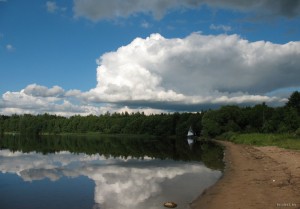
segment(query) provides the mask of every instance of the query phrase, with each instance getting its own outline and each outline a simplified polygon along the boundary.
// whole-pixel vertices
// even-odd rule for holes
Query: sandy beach
[[[276,147],[256,147],[245,145],[239,145],[228,142],[219,141],[225,148],[225,154],[224,159],[226,164],[226,168],[223,177],[213,186],[205,191],[190,205],[192,209],[264,209],[283,208],[300,209],[300,151],[288,150]]]

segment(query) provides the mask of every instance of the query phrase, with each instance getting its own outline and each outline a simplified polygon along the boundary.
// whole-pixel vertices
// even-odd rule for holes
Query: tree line
[[[269,107],[264,103],[250,107],[229,106],[224,106],[217,110],[207,111],[204,115],[202,119],[202,134],[205,136],[214,137],[233,132],[244,133],[294,133],[300,136],[300,93],[296,90],[289,98],[287,103],[283,106],[279,107]]]
[[[196,113],[165,113],[153,115],[146,115],[143,113],[112,113],[107,112],[106,114],[97,116],[93,115],[83,116],[76,115],[69,118],[55,115],[44,114],[42,115],[34,115],[26,114],[22,115],[0,116],[0,134],[6,132],[36,135],[45,134],[78,133],[96,132],[107,134],[141,134],[159,136],[185,136],[190,126],[192,127],[196,135],[207,137],[213,137],[232,132],[249,133],[293,133],[300,134],[300,93],[296,90],[289,98],[287,103],[281,107],[272,107],[268,106],[264,103],[249,107],[240,107],[236,105],[227,105],[215,110],[209,110]]]
[[[138,112],[130,114],[126,112],[122,113],[112,113],[107,112],[106,114],[97,116],[93,115],[84,116],[76,115],[68,118],[60,116],[47,114],[37,115],[26,114],[22,115],[0,116],[0,133],[15,133],[35,135],[48,134],[77,133],[81,133],[96,132],[104,134],[138,134],[160,136],[185,136],[190,125],[198,135],[201,131],[201,122],[203,113],[182,113],[146,115]]]

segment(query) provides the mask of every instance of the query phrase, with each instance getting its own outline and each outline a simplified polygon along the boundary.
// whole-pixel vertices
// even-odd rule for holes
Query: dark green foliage
[[[130,114],[126,113],[112,113],[114,114],[106,113],[105,115],[95,116],[96,115],[82,116],[76,115],[69,118],[53,115],[45,114],[36,116],[27,114],[23,115],[0,116],[0,134],[5,132],[8,133],[19,133],[23,135],[32,135],[51,134],[74,133],[82,133],[95,132],[105,134],[138,134],[160,136],[182,136],[186,135],[190,125],[192,126],[196,133],[200,134],[201,130],[201,121],[203,114],[199,113],[176,113],[172,114],[146,115],[143,113],[134,113]]]
[[[296,136],[300,137],[300,126],[295,132],[295,136]]]
[[[218,112],[219,111],[209,111],[203,116],[202,121],[202,125],[203,129],[202,134],[205,136],[215,137],[216,136],[220,134],[221,134],[221,127],[220,118]]]
[[[295,108],[297,111],[299,115],[300,113],[300,92],[296,91],[294,92],[293,92],[289,98],[288,102],[286,103],[286,107],[289,108]]]
[[[250,107],[224,106],[217,110],[211,110],[204,114],[202,118],[202,132],[205,137],[210,137],[223,136],[225,139],[233,135],[230,133],[295,133],[300,127],[300,92],[294,92],[289,99],[289,100],[284,107],[269,107],[264,103]]]

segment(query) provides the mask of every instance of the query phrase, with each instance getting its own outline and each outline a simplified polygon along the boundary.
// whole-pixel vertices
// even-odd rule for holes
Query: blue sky
[[[290,91],[300,88],[299,70],[300,46],[299,40],[300,34],[300,0],[279,0],[275,1],[263,0],[243,1],[227,0],[223,1],[189,0],[155,0],[151,1],[141,0],[116,0],[32,1],[0,0],[0,95],[0,114],[27,113],[36,114],[46,112],[65,115],[80,114],[100,114],[107,111],[142,111],[149,112],[178,111],[198,111],[204,108],[227,104],[253,105],[264,101],[274,105],[283,105]],[[152,50],[155,56],[148,53]]]

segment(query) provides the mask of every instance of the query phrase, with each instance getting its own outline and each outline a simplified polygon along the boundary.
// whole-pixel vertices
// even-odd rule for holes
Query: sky
[[[273,106],[284,105],[291,93],[300,89],[300,0],[114,0],[86,0],[34,1],[0,0],[0,114],[8,115],[15,114],[40,114],[47,113],[67,116],[76,115],[103,114],[107,112],[143,112],[147,114],[164,112],[199,111],[224,105],[237,105],[246,106],[264,103]]]

